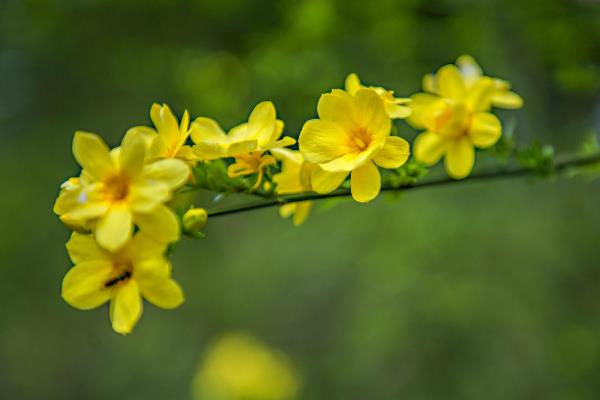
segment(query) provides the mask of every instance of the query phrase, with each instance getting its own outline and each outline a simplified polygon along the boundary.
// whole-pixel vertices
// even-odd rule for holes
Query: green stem
[[[529,168],[519,167],[517,168],[510,168],[497,171],[472,174],[467,178],[461,180],[457,180],[450,178],[441,178],[422,182],[417,184],[397,187],[398,186],[384,185],[381,189],[382,192],[401,192],[429,187],[450,185],[463,184],[475,181],[500,179],[533,175],[537,172]],[[279,196],[275,198],[264,201],[236,206],[229,208],[222,209],[208,210],[208,214],[209,218],[277,206],[304,201],[312,201],[330,198],[344,197],[351,196],[350,189],[342,189],[330,193],[324,194],[313,193],[313,192]],[[600,163],[600,154],[596,154],[592,156],[568,159],[555,164],[553,170],[556,173],[563,172],[571,167],[580,167],[593,164]]]

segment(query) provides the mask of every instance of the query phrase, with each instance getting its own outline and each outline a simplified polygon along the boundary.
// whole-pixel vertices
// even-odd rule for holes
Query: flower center
[[[109,202],[116,202],[124,200],[127,196],[129,192],[129,183],[127,179],[122,176],[117,175],[110,178],[104,182],[105,186],[104,193],[106,197]]]
[[[371,142],[371,135],[365,128],[360,128],[352,132],[350,140],[349,147],[353,149],[356,152],[362,152],[366,150],[369,146]]]
[[[463,103],[452,102],[444,100],[442,100],[432,105],[430,117],[426,124],[428,129],[443,136],[456,138],[467,134],[470,124],[471,124],[472,114]]]
[[[121,283],[125,282],[131,277],[132,273],[132,266],[129,264],[114,263],[113,267],[114,273],[114,277],[105,282],[105,287],[108,288],[115,286]]]

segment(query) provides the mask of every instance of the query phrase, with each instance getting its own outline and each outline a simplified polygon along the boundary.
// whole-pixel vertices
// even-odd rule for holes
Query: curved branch
[[[346,197],[351,195],[350,189],[342,189],[326,194],[320,194],[312,192],[278,196],[269,200],[246,204],[224,209],[207,210],[209,218],[277,206],[298,202],[320,200],[329,198]],[[398,186],[385,185],[381,187],[381,192],[401,192],[423,188],[438,186],[461,184],[467,183],[475,181],[488,180],[534,175],[536,171],[529,168],[520,167],[488,172],[483,172],[470,175],[467,179],[457,180],[450,178],[442,178],[426,181],[412,185]],[[600,153],[595,155],[586,157],[568,159],[555,164],[552,171],[556,173],[562,172],[572,167],[580,167],[600,163]]]

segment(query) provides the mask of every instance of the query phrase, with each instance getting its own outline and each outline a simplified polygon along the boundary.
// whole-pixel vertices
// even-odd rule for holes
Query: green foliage
[[[416,183],[425,176],[427,175],[428,171],[428,167],[424,164],[415,160],[414,158],[410,158],[405,164],[395,170],[395,174],[389,174],[387,177],[391,186],[395,188],[412,185]]]
[[[554,173],[554,148],[550,145],[541,145],[536,139],[533,143],[521,149],[517,150],[517,158],[519,165],[527,169],[531,170],[538,175],[544,177],[548,177]]]
[[[199,163],[193,168],[194,182],[188,187],[192,189],[203,189],[220,193],[233,193],[248,192],[251,186],[249,181],[241,177],[234,178],[230,178],[227,173],[227,164],[221,159],[212,161]]]

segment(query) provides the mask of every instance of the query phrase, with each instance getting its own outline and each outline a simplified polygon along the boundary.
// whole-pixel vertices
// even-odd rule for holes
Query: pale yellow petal
[[[98,243],[101,247],[113,252],[123,247],[131,237],[133,228],[132,221],[132,216],[130,211],[126,206],[119,204],[114,204],[108,211],[98,222],[95,229],[95,236]]]
[[[194,153],[199,159],[207,161],[215,160],[221,158],[227,157],[227,147],[221,144],[215,143],[204,142],[200,142],[193,146]]]
[[[173,211],[169,208],[163,205],[158,205],[151,213],[136,213],[134,219],[135,222],[143,233],[148,235],[159,242],[170,243],[178,240],[180,235],[179,222]]]
[[[106,282],[110,280],[112,271],[112,264],[106,260],[95,260],[81,263],[70,269],[63,279],[61,292],[64,300],[73,307],[83,310],[93,309],[101,305],[110,299],[111,295],[111,290],[105,286]]]
[[[494,115],[490,113],[478,113],[473,116],[469,133],[469,135],[474,145],[480,148],[486,148],[492,146],[500,139],[502,132],[501,124],[498,118]]]
[[[366,163],[370,162],[374,155],[378,153],[383,147],[385,142],[374,142],[365,150],[359,153],[348,153],[339,158],[336,159],[329,162],[320,164],[320,167],[325,170],[330,172],[351,171],[362,166]]]
[[[386,141],[382,149],[374,156],[373,160],[378,166],[389,169],[398,168],[406,162],[410,154],[408,142],[402,138],[395,136],[389,136]]]
[[[142,301],[138,285],[133,279],[130,279],[123,284],[117,287],[115,294],[111,302],[110,309],[110,317],[114,331],[121,334],[129,334],[133,329],[141,317],[143,308]]]
[[[80,132],[76,132],[73,141],[73,153],[76,159],[89,176],[96,180],[100,180],[115,173],[116,167],[110,155],[108,147],[100,137],[92,133]]]
[[[142,174],[144,179],[148,181],[158,181],[166,183],[172,191],[173,190],[180,187],[187,182],[190,176],[190,168],[186,163],[181,160],[175,159],[162,159],[145,166]]]
[[[505,90],[507,91],[498,91],[492,95],[492,105],[496,107],[507,109],[518,109],[522,107],[524,102],[522,98],[516,93],[511,91]]]
[[[304,223],[310,214],[310,210],[312,206],[312,201],[304,201],[302,202],[296,203],[296,207],[295,212],[293,218],[293,222],[294,226],[299,226]]]
[[[281,139],[276,141],[270,142],[260,147],[260,150],[264,151],[271,150],[276,148],[280,148],[294,145],[297,141],[293,138],[288,136],[285,136],[285,137]]]
[[[446,170],[449,176],[456,179],[462,179],[469,175],[474,165],[474,149],[472,141],[469,137],[464,137],[450,143],[447,149],[445,160],[445,164]]]
[[[306,121],[303,127],[298,140],[300,151],[305,160],[315,163],[322,163],[331,161],[344,155],[348,150],[349,136],[342,126],[328,120],[318,119]]]
[[[422,82],[422,87],[425,92],[436,94],[438,90],[436,81],[435,76],[434,74],[427,74],[423,77]]]
[[[330,172],[326,171],[319,167],[315,167],[313,171],[311,177],[311,183],[312,187],[315,192],[323,194],[331,192],[339,187],[346,178],[348,176],[349,172],[344,171],[340,172]]]
[[[466,107],[473,112],[488,111],[491,105],[491,100],[495,90],[494,85],[494,81],[490,78],[486,77],[482,77],[478,79],[468,91],[465,100]]]
[[[425,122],[428,116],[429,111],[434,103],[439,100],[439,97],[430,94],[424,93],[419,93],[412,96],[409,105],[411,112],[407,119],[407,122],[416,128],[425,128]]]
[[[432,165],[438,162],[446,151],[447,145],[446,139],[441,136],[431,132],[424,132],[417,136],[413,147],[415,158],[420,161],[428,165]]]
[[[170,309],[177,307],[184,301],[183,291],[180,287],[170,276],[171,267],[165,260],[159,259],[154,259],[135,265],[134,278],[138,283],[142,294],[144,298],[153,304],[161,308]]]
[[[411,113],[410,107],[404,105],[396,104],[389,102],[384,102],[385,109],[389,117],[393,119],[403,119],[409,117]]]
[[[453,65],[446,65],[438,70],[436,77],[436,80],[440,96],[446,98],[456,100],[462,100],[464,97],[466,92],[466,88],[462,77],[458,69]]]
[[[104,250],[98,246],[92,235],[86,235],[75,232],[71,236],[70,240],[67,242],[66,247],[70,258],[74,264],[78,264],[89,261],[98,260],[105,260],[109,257]]]
[[[351,190],[352,196],[356,201],[364,203],[372,200],[379,194],[381,186],[381,179],[379,171],[376,165],[372,162],[369,162],[360,168],[351,172]]]
[[[347,76],[347,77],[345,81],[345,89],[349,94],[354,95],[355,95],[358,90],[362,87],[360,80],[357,74],[356,73],[352,73]]]

